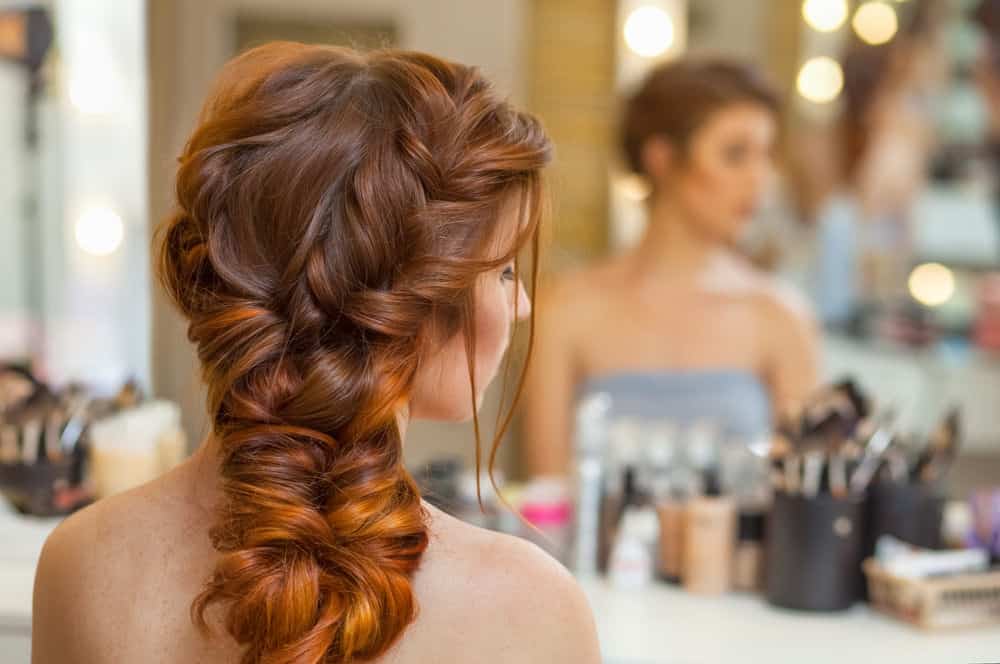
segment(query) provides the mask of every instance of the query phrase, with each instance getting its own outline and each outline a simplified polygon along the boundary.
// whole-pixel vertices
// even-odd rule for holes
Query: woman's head
[[[727,60],[682,59],[661,66],[650,73],[626,104],[622,129],[622,142],[628,166],[635,172],[648,178],[655,196],[668,199],[698,231],[721,241],[734,240],[758,205],[771,171],[771,155],[777,127],[779,100],[767,81],[753,68]]]
[[[444,343],[433,343],[415,378],[410,405],[410,415],[416,418],[440,420],[466,420],[475,415],[486,387],[496,374],[507,345],[512,323],[532,316],[531,301],[519,276],[515,260],[509,259],[496,268],[480,274],[474,287],[475,299],[472,316],[465,321],[469,333],[453,334],[432,333],[433,338]],[[491,243],[487,255],[501,260],[510,253],[522,228],[523,220],[530,218],[531,209],[538,204],[521,195],[508,200],[499,213],[500,226]],[[474,339],[473,348],[467,343],[468,339]]]
[[[187,318],[207,386],[209,410],[223,456],[221,465],[227,501],[211,534],[223,557],[194,608],[198,621],[208,602],[231,601],[227,629],[250,648],[246,661],[291,662],[367,658],[385,650],[415,615],[409,579],[427,542],[418,492],[403,467],[396,416],[406,407],[415,416],[462,419],[472,415],[483,388],[494,375],[512,320],[531,311],[515,266],[520,249],[537,242],[541,169],[549,159],[550,144],[536,121],[499,100],[476,70],[422,54],[388,50],[362,54],[347,49],[280,43],[256,48],[225,67],[181,156],[177,179],[178,209],[161,230],[160,273],[167,290]]]

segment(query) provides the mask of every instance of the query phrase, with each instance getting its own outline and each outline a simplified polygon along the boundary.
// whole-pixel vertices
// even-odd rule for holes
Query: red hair
[[[467,351],[475,348],[470,326],[477,276],[511,261],[529,242],[537,248],[541,167],[550,159],[550,143],[536,120],[498,100],[477,70],[419,53],[385,50],[365,54],[338,48],[275,42],[249,51],[226,65],[179,160],[176,210],[159,231],[159,273],[164,286],[189,323],[188,336],[196,346],[207,388],[213,435],[219,440],[224,500],[209,534],[220,556],[212,576],[190,609],[197,625],[208,634],[205,609],[216,601],[226,605],[226,629],[246,649],[242,663],[299,664],[369,660],[385,652],[416,616],[411,580],[429,540],[418,489],[404,467],[396,413],[409,396],[421,358],[455,334],[465,333]],[[498,236],[502,206],[519,194],[523,219],[503,257],[490,255],[489,246]],[[532,272],[537,274],[537,251],[532,253]]]

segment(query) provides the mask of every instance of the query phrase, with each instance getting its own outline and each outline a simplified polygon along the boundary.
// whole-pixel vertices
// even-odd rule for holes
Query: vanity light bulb
[[[120,216],[112,209],[105,207],[95,207],[84,211],[77,220],[75,226],[75,235],[78,246],[86,253],[96,256],[106,256],[116,251],[121,245],[124,233],[124,225]]]
[[[874,45],[886,43],[894,37],[898,29],[898,21],[895,9],[890,5],[879,0],[872,0],[863,4],[857,9],[852,24],[855,31],[862,40],[869,44]]]
[[[807,24],[812,28],[820,32],[833,32],[840,28],[846,21],[848,14],[847,0],[805,0],[802,6],[802,15]]]
[[[843,87],[843,72],[839,63],[830,57],[820,56],[811,59],[805,62],[799,72],[796,83],[799,94],[806,99],[817,104],[829,103],[838,97]]]
[[[624,38],[629,49],[640,56],[649,58],[658,56],[666,52],[674,42],[674,24],[669,14],[661,8],[649,5],[637,8],[630,13],[624,25]]]

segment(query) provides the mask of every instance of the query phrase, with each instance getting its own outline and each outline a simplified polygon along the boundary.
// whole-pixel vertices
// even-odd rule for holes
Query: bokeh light
[[[638,8],[631,12],[624,25],[624,36],[626,44],[634,53],[643,57],[656,57],[666,52],[674,42],[674,27],[673,22],[669,14],[661,8],[649,5]]]
[[[641,176],[634,174],[623,175],[616,179],[615,184],[621,194],[631,201],[640,202],[646,200],[651,192],[651,187],[647,179]]]
[[[843,72],[839,63],[828,56],[818,56],[805,62],[799,72],[796,83],[799,94],[809,101],[820,104],[828,103],[837,98],[843,88]]]
[[[886,43],[894,37],[898,29],[898,21],[895,9],[890,5],[879,0],[871,0],[863,4],[857,9],[852,22],[854,30],[862,40],[870,44],[875,45]]]
[[[848,15],[848,6],[846,0],[805,0],[802,6],[803,17],[807,24],[814,29],[821,32],[831,32],[840,28],[846,20]]]
[[[924,263],[914,268],[909,277],[908,284],[911,295],[919,302],[927,306],[938,306],[947,302],[955,292],[955,281],[952,271],[943,265],[936,263]]]
[[[124,232],[124,225],[120,216],[112,209],[105,207],[94,207],[83,212],[77,220],[75,226],[75,235],[78,245],[84,252],[96,256],[105,256],[111,254],[121,246]]]
[[[119,103],[120,97],[119,82],[113,56],[109,51],[109,47],[98,36],[81,31],[72,53],[75,57],[70,59],[66,67],[67,92],[70,103],[81,113],[92,115],[106,114],[112,112]]]

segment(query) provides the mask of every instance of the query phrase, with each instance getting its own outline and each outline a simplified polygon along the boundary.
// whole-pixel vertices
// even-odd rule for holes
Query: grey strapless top
[[[744,370],[681,370],[631,371],[616,372],[592,377],[583,382],[577,390],[577,398],[599,391],[606,392],[611,398],[611,416],[627,416],[643,418],[668,419],[681,426],[689,425],[698,421],[710,421],[723,430],[727,436],[753,440],[770,434],[772,413],[769,392],[754,373]]]

